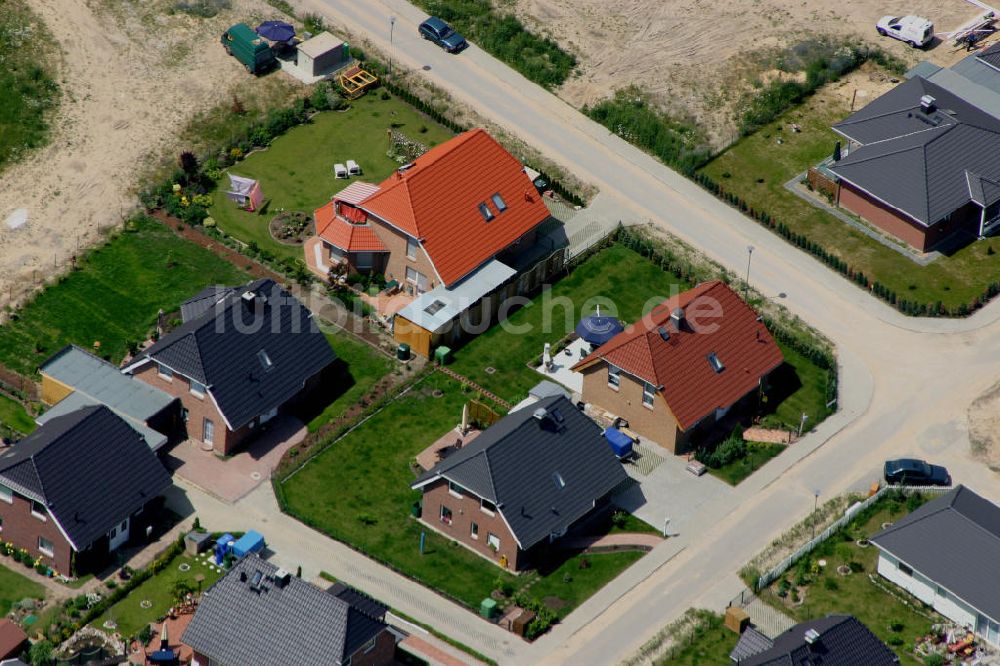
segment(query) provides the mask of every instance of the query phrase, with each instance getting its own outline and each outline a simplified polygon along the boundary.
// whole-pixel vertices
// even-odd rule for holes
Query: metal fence
[[[818,546],[847,524],[859,513],[873,504],[890,491],[900,491],[907,495],[918,492],[933,493],[940,493],[947,492],[950,488],[932,487],[913,487],[883,486],[873,495],[848,507],[843,516],[830,525],[819,534],[758,578],[756,589],[762,590],[782,575],[800,559],[811,552]]]

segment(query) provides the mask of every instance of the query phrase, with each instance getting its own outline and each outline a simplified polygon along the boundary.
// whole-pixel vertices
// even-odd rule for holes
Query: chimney
[[[929,114],[935,110],[935,98],[930,95],[923,95],[920,99],[921,110],[926,114]]]
[[[820,633],[814,628],[809,628],[805,633],[804,637],[805,641],[808,645],[812,645],[819,641],[820,637]]]
[[[683,308],[677,306],[672,312],[670,318],[673,323],[678,331],[680,331],[684,322],[685,317]]]

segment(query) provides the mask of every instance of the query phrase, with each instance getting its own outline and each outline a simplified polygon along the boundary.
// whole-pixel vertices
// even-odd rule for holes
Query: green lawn
[[[281,257],[302,258],[302,247],[278,243],[269,235],[268,222],[280,210],[294,210],[308,213],[328,202],[331,196],[359,178],[335,180],[332,165],[354,159],[365,172],[360,180],[378,184],[400,165],[386,154],[389,147],[387,132],[391,124],[412,139],[432,147],[452,137],[450,131],[427,118],[397,98],[382,100],[378,94],[370,94],[351,103],[351,109],[341,112],[330,111],[319,113],[311,123],[293,128],[273,142],[266,151],[256,153],[228,169],[232,173],[260,180],[265,200],[271,201],[262,216],[237,209],[225,196],[229,178],[224,175],[213,195],[214,204],[209,212],[224,231],[246,242],[252,241]]]
[[[155,324],[158,310],[174,311],[181,302],[209,284],[220,283],[236,284],[246,280],[246,275],[208,250],[178,237],[155,221],[139,220],[135,231],[125,232],[89,253],[80,262],[80,270],[70,272],[56,285],[50,287],[17,313],[14,319],[0,327],[0,363],[29,376],[50,355],[68,343],[75,343],[87,349],[100,340],[102,354],[117,362],[125,355],[128,343],[141,341]]]
[[[16,569],[8,568],[8,565],[19,567],[23,566],[7,558],[0,559],[0,616],[4,616],[10,611],[12,604],[26,598],[41,599],[45,598],[45,589],[39,584],[17,573]]]
[[[805,431],[810,430],[832,413],[832,409],[827,407],[827,393],[828,371],[817,366],[801,354],[782,343],[778,343],[786,362],[770,376],[771,389],[768,396],[769,400],[764,412],[769,421],[775,419],[785,426],[798,429],[803,412],[808,416],[805,425]]]
[[[696,615],[699,619],[690,634],[685,637],[680,644],[671,649],[666,658],[656,662],[658,666],[719,666],[730,664],[729,655],[739,639],[739,635],[725,627],[723,616],[709,611],[701,610],[687,611]]]
[[[409,465],[416,455],[460,422],[462,406],[470,398],[454,380],[437,373],[413,387],[409,392],[324,451],[281,486],[290,513],[311,526],[376,557],[471,606],[476,606],[492,590],[501,569],[423,527],[410,516],[410,506],[420,499],[420,492],[409,490],[415,476]],[[420,532],[426,532],[425,554],[419,555]],[[443,390],[443,397],[433,397],[434,389]]]
[[[867,577],[877,571],[878,549],[873,546],[862,548],[855,543],[857,539],[878,532],[883,522],[898,520],[905,512],[902,502],[888,500],[878,503],[876,510],[849,525],[846,531],[834,535],[816,550],[812,556],[802,560],[785,575],[790,584],[805,582],[804,602],[799,607],[791,607],[776,594],[781,578],[759,595],[765,601],[781,609],[798,622],[832,613],[844,613],[854,615],[901,656],[901,663],[915,666],[921,663],[912,654],[913,641],[916,636],[930,633],[931,620],[918,613],[909,605],[905,605],[873,584]],[[837,573],[837,566],[858,563],[862,570],[843,576]],[[824,558],[828,564],[816,574],[811,573],[812,563]],[[880,582],[892,589],[892,584],[879,577]],[[801,578],[804,573],[810,578],[806,582]],[[896,588],[901,595],[906,593]]]
[[[179,581],[186,581],[194,591],[198,591],[194,576],[200,573],[206,577],[202,585],[202,591],[206,589],[222,575],[217,571],[213,572],[204,562],[206,553],[196,560],[184,554],[178,555],[167,567],[131,591],[126,597],[110,608],[91,623],[95,628],[102,629],[105,621],[112,620],[117,623],[117,631],[124,636],[134,636],[146,625],[155,621],[166,613],[177,601],[174,591],[175,584]],[[183,564],[190,565],[190,571],[182,572],[179,567]],[[150,602],[148,608],[144,608],[144,601]]]
[[[554,343],[573,330],[581,317],[594,312],[594,306],[600,303],[602,314],[614,314],[625,322],[633,321],[670,295],[672,286],[681,292],[690,286],[632,251],[619,245],[613,245],[588,259],[552,286],[551,290],[535,297],[530,304],[509,316],[508,324],[526,331],[519,333],[510,332],[504,327],[495,325],[484,333],[472,339],[456,352],[451,368],[505,399],[514,402],[525,396],[530,388],[544,378],[526,364],[541,355],[544,343]],[[495,374],[486,374],[486,367],[496,368]]]
[[[754,209],[768,212],[776,222],[784,223],[794,232],[806,236],[866,275],[893,290],[898,298],[928,303],[939,301],[950,307],[969,302],[981,293],[987,284],[1000,279],[1000,253],[988,255],[989,248],[1000,249],[1000,241],[975,242],[924,267],[882,245],[836,218],[785,190],[784,183],[831,154],[837,137],[828,127],[850,114],[846,103],[831,95],[817,95],[754,134],[740,140],[700,170],[727,190],[738,194]],[[797,123],[803,128],[799,134],[787,130],[790,123]]]
[[[738,484],[770,460],[785,450],[785,445],[751,442],[747,442],[748,452],[745,457],[718,468],[708,468],[709,473],[734,486]]]
[[[0,425],[9,427],[23,434],[29,434],[35,430],[36,425],[33,419],[20,403],[4,395],[0,394]]]
[[[546,603],[560,619],[566,617],[570,612],[643,556],[645,552],[635,551],[624,551],[595,554],[577,555],[567,558],[552,570],[545,571],[543,575],[528,574],[538,579],[530,587],[530,595]],[[584,560],[588,566],[580,568]]]
[[[57,84],[52,79],[53,66],[59,47],[25,0],[9,0],[0,4],[0,62],[5,63],[0,69],[0,87],[4,92],[0,97],[0,168],[21,156],[24,152],[41,146],[48,141],[50,116],[59,99]]]
[[[338,377],[325,385],[336,385],[339,392],[325,407],[321,412],[309,421],[308,430],[313,433],[324,424],[341,416],[365,394],[369,391],[380,378],[392,370],[394,362],[367,344],[342,331],[336,330],[332,332],[326,332],[326,336],[337,355]],[[325,400],[331,396],[323,396]]]
[[[557,613],[562,617],[642,554],[622,553],[588,556],[592,567],[580,570],[578,555],[553,564],[555,571],[535,572],[516,578],[489,562],[428,529],[410,517],[410,507],[421,495],[408,487],[415,477],[409,465],[416,455],[456,425],[461,417],[462,405],[471,397],[453,380],[437,372],[411,388],[409,392],[330,447],[281,485],[288,511],[300,520],[394,567],[473,608],[495,588],[498,577],[512,582],[519,588],[534,578],[540,579],[528,592],[533,598],[559,597]],[[426,533],[425,554],[418,553],[421,532]],[[564,579],[568,571],[574,579],[566,583]],[[444,394],[434,398],[435,388]]]

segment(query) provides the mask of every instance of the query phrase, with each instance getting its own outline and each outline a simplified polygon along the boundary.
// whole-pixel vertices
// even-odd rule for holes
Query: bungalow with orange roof
[[[755,311],[722,281],[711,281],[699,285],[661,303],[648,314],[577,363],[573,369],[584,374],[582,400],[628,421],[629,428],[674,453],[683,453],[698,443],[698,439],[732,411],[755,399],[763,389],[768,375],[784,362],[782,353]]]
[[[394,336],[420,354],[430,356],[433,345],[453,343],[466,331],[493,318],[506,297],[529,291],[562,265],[561,246],[549,239],[540,242],[537,231],[551,216],[522,164],[484,130],[474,129],[445,142],[398,169],[378,186],[357,181],[333,197],[332,201],[315,212],[317,235],[305,242],[305,261],[313,272],[325,278],[345,273],[378,271],[414,299],[394,316]]]

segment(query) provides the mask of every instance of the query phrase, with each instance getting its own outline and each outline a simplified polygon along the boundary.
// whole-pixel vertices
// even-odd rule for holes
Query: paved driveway
[[[178,443],[166,454],[165,463],[174,475],[191,483],[208,493],[230,504],[234,503],[249,493],[264,481],[270,479],[270,475],[288,449],[302,441],[306,435],[306,428],[301,421],[290,416],[281,416],[272,421],[269,428],[252,441],[247,448],[225,459],[210,451],[204,451],[199,442],[188,440]]]

